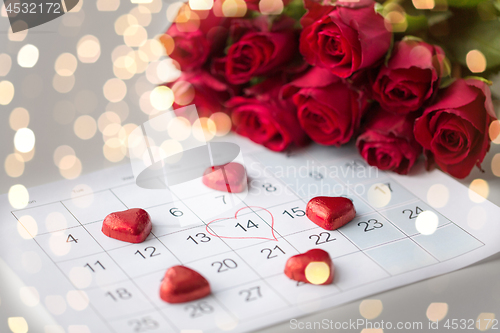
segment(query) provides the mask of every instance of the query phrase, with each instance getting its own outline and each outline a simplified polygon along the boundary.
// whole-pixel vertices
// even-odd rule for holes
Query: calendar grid
[[[14,213],[14,211],[11,211],[12,214],[17,221],[25,230],[31,237],[43,252],[51,261],[53,265],[57,267],[57,269],[62,275],[66,277],[66,281],[67,280],[73,285],[72,281],[66,276],[62,270],[57,264],[39,243],[26,227],[22,224]],[[89,305],[101,320],[111,331],[115,332],[109,324],[107,320],[103,317],[91,302],[89,302]]]
[[[341,185],[345,196],[350,195],[360,209],[353,222],[335,231],[324,230],[310,222],[304,215],[310,193],[303,194],[291,182],[291,178],[284,178],[266,168],[276,163],[287,164],[282,155],[274,155],[275,161],[258,152],[249,156],[264,173],[256,178],[256,188],[261,190],[267,186],[286,190],[284,194],[276,195],[264,192],[269,201],[254,195],[249,186],[249,196],[237,202],[228,202],[235,210],[240,207],[249,209],[234,217],[229,210],[219,222],[208,217],[193,204],[220,193],[213,191],[189,192],[179,195],[171,190],[172,199],[159,198],[143,208],[161,213],[170,208],[170,214],[154,221],[159,226],[178,217],[171,211],[180,209],[187,219],[192,218],[191,224],[174,227],[167,223],[165,228],[153,231],[145,242],[147,247],[134,252],[137,244],[122,244],[101,235],[98,215],[104,208],[94,213],[92,208],[81,209],[71,202],[93,195],[94,204],[111,205],[117,211],[141,205],[129,204],[130,196],[122,196],[135,188],[135,182],[130,182],[85,194],[24,209],[13,210],[12,214],[32,237],[43,252],[74,287],[87,292],[91,309],[112,332],[119,332],[134,318],[149,318],[161,326],[164,321],[169,328],[177,331],[191,327],[186,318],[201,323],[212,314],[240,324],[256,319],[267,312],[264,304],[271,303],[273,312],[294,308],[299,304],[311,304],[320,299],[325,301],[343,293],[403,274],[434,266],[476,250],[485,245],[483,241],[432,207],[428,209],[422,199],[409,192],[396,180],[382,171],[376,178],[356,179],[352,182],[339,176],[329,177],[318,172],[318,168],[339,165],[356,157],[352,154],[320,160],[309,154],[290,156],[292,163],[302,167],[306,158],[314,163],[306,169],[310,178],[296,178],[297,185],[316,182]],[[331,253],[334,264],[340,275],[331,286],[319,287],[306,298],[300,300],[297,295],[302,295],[312,285],[298,286],[283,275],[284,261],[295,253],[302,253],[311,248],[340,249]],[[174,306],[158,300],[160,280],[167,268],[166,262],[177,262],[199,271],[213,284],[213,293],[207,299]],[[466,246],[455,253],[432,242],[433,236],[426,237],[422,233],[413,231],[414,223],[402,224],[409,219],[403,213],[413,205],[437,213],[439,222],[434,232],[441,237],[451,234],[465,240]],[[263,230],[272,230],[276,240],[267,239],[240,241],[224,236],[225,232],[236,232],[234,228],[222,228],[227,220],[254,216]],[[76,221],[76,226],[70,221],[62,228],[45,227],[34,234],[22,222],[21,216],[32,209],[35,215],[51,209],[57,210],[57,204]],[[127,308],[128,313],[101,312],[98,301],[117,288],[126,289],[130,285],[133,294],[137,293],[147,306],[143,309]],[[55,235],[78,234],[80,230],[86,234],[80,237],[98,244],[64,257],[50,252],[52,244],[46,245]],[[389,181],[394,188],[396,200],[378,208],[363,195],[354,191],[356,185],[370,186]],[[69,269],[88,266],[94,272],[90,265],[95,259],[103,267],[109,259],[109,275],[83,287],[76,284],[68,274]],[[391,252],[411,253],[416,250],[415,264],[395,266],[386,259]],[[356,269],[347,264],[357,261],[373,274],[366,277],[356,273]],[[365,235],[370,219],[379,223],[382,233]],[[155,253],[163,255],[158,268],[147,261],[145,255],[149,247],[149,259]],[[147,269],[133,268],[127,261],[141,260],[139,255],[146,260],[141,262]],[[204,248],[198,237],[201,233],[208,241],[209,247]],[[304,214],[293,216],[289,213],[293,206]],[[208,331],[219,328],[219,322],[211,322]],[[162,178],[152,177],[147,180],[163,182]],[[234,263],[234,267],[224,266],[225,260]],[[274,217],[274,224],[267,217],[268,213]],[[350,164],[360,167],[362,160]],[[367,224],[363,232],[360,222]]]

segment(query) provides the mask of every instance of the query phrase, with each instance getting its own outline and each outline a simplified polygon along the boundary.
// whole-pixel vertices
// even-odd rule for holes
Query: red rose
[[[307,14],[301,19],[301,23],[304,28],[300,37],[300,52],[310,64],[329,69],[332,73],[344,78],[351,76],[356,71],[373,66],[386,54],[390,46],[392,33],[385,28],[383,17],[374,11],[375,1],[371,0],[361,0],[357,2],[347,2],[338,1],[336,6],[324,6],[310,0],[305,0],[305,5],[308,10]]]
[[[480,166],[490,145],[488,130],[490,123],[496,118],[495,116],[489,88],[484,82],[476,79],[461,79],[456,81],[441,93],[436,103],[426,108],[422,116],[416,120],[414,130],[416,140],[422,145],[429,164],[435,163],[444,171],[457,178],[465,178],[475,165]]]
[[[299,146],[307,143],[307,137],[301,128],[297,119],[297,112],[292,102],[288,100],[284,100],[279,97],[279,90],[283,84],[280,79],[269,79],[245,91],[246,95],[245,97],[240,96],[234,97],[228,101],[227,106],[231,108],[232,118],[236,133],[249,138],[253,141],[266,147],[274,151],[282,151],[292,144]]]
[[[311,138],[315,142],[326,145],[339,145],[347,143],[351,138],[360,125],[361,118],[367,106],[367,103],[364,94],[356,90],[338,77],[332,74],[328,70],[317,67],[314,67],[302,77],[292,82],[284,88],[283,93],[285,98],[293,94],[293,101],[297,107],[299,121],[303,129]]]
[[[444,52],[440,47],[421,42],[410,40],[405,40],[395,43],[388,65],[381,68],[372,86],[373,97],[379,102],[383,109],[396,113],[406,113],[418,110],[425,103],[429,101],[437,94],[440,82],[440,78],[441,70],[444,58]]]
[[[173,59],[177,61],[183,71],[197,69],[203,66],[210,55],[217,54],[223,50],[228,33],[227,27],[229,20],[225,18],[215,16],[212,10],[207,12],[203,11],[204,15],[200,14],[199,25],[198,29],[185,28],[187,23],[173,23],[167,31],[164,36],[160,37],[160,40],[164,45],[168,53],[173,43],[173,49],[169,55]],[[196,14],[199,11],[191,11]]]
[[[356,143],[359,152],[369,165],[377,167],[382,170],[390,170],[402,174],[407,174],[416,161],[422,151],[422,147],[416,141],[413,134],[413,128],[416,114],[406,114],[406,115],[390,113],[377,106],[377,109],[370,111],[370,117],[362,133],[358,137]]]
[[[221,112],[225,111],[223,105],[232,95],[232,89],[226,84],[218,80],[208,73],[201,70],[194,72],[182,72],[182,75],[175,81],[167,85],[174,91],[174,101],[173,108],[175,109],[183,107],[190,104],[195,104],[200,117],[207,117],[216,112]]]
[[[273,24],[273,31],[266,31],[268,24],[266,20],[264,29],[262,22],[268,17],[262,16],[259,19],[252,21],[256,23],[250,28],[246,27],[242,24],[231,28],[236,36],[241,35],[241,37],[229,47],[225,63],[225,73],[227,81],[233,84],[242,84],[248,82],[252,77],[259,76],[264,76],[281,69],[297,54],[297,35],[290,24],[293,23],[293,19],[284,19],[278,24]],[[247,30],[242,34],[243,28]]]

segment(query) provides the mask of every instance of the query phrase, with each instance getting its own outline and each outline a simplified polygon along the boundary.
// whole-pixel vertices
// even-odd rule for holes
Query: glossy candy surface
[[[244,166],[239,163],[231,162],[224,165],[208,167],[205,171],[202,180],[205,185],[215,190],[233,193],[238,193],[242,192],[246,189],[247,181],[246,172]]]
[[[106,236],[119,240],[132,243],[141,243],[147,238],[151,231],[152,227],[150,216],[144,209],[134,208],[119,212],[115,212],[107,215],[103,222],[102,231]]]
[[[289,278],[293,280],[307,283],[324,285],[332,283],[334,276],[334,267],[329,253],[321,249],[312,249],[302,254],[296,255],[288,259],[285,268],[285,273]]]
[[[316,224],[326,230],[334,230],[341,227],[351,221],[356,216],[356,212],[353,204],[350,199],[343,197],[330,197],[322,196],[313,198],[309,201],[306,207],[306,214],[309,219]]]
[[[160,291],[160,296],[163,301],[170,303],[183,303],[199,299],[209,295],[211,292],[210,286],[208,282],[202,275],[195,271],[184,266],[174,266],[168,269],[161,284]]]

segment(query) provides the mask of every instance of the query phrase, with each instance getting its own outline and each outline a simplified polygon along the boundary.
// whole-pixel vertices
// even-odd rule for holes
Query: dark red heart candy
[[[351,221],[357,215],[353,204],[350,199],[343,197],[329,197],[323,196],[313,198],[309,201],[306,207],[306,215],[310,220],[319,226],[327,230],[334,230],[341,227]]]
[[[207,280],[199,273],[187,267],[178,265],[180,266],[174,266],[168,269],[161,284],[160,291],[160,296],[163,301],[170,303],[183,303],[199,299],[209,295],[211,292],[210,286]]]
[[[332,283],[334,276],[334,266],[328,252],[321,249],[312,249],[302,254],[296,255],[288,259],[285,268],[285,273],[289,278],[293,280],[307,283],[324,285]]]
[[[123,241],[133,243],[141,243],[147,238],[151,231],[152,227],[150,216],[144,209],[134,208],[119,212],[115,212],[107,215],[103,222],[102,231],[106,236]]]
[[[205,171],[202,180],[205,185],[215,190],[233,193],[238,193],[242,192],[246,189],[247,181],[246,172],[244,166],[239,163],[231,162],[225,165],[208,167]]]

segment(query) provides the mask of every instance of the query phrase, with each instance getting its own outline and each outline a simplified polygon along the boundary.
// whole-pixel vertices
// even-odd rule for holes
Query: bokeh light
[[[21,287],[19,291],[19,295],[21,300],[25,305],[29,307],[33,307],[39,304],[40,298],[39,294],[35,287],[28,287],[24,286],[26,287]]]
[[[0,76],[6,76],[9,72],[11,68],[12,64],[12,60],[10,56],[8,54],[2,53],[4,54],[0,54]]]
[[[76,58],[73,54],[69,53],[62,53],[57,59],[55,63],[55,70],[59,76],[72,76],[76,70],[77,69],[77,65],[78,63]]]
[[[145,28],[141,26],[136,24],[137,25],[132,25],[127,28],[126,29],[123,35],[125,44],[130,47],[139,47],[146,43],[146,42],[148,38],[147,32]]]
[[[232,123],[230,117],[226,114],[222,112],[217,112],[212,114],[209,118],[213,121],[216,127],[216,131],[215,135],[218,136],[223,136],[229,133],[231,129],[232,125]]]
[[[70,92],[73,88],[75,83],[75,77],[74,75],[68,76],[60,76],[59,74],[55,74],[53,78],[53,82],[52,83],[55,90],[60,93],[66,93]]]
[[[137,19],[138,25],[145,27],[149,26],[151,22],[152,18],[151,12],[147,7],[143,6],[137,6],[132,9],[129,13]]]
[[[156,39],[149,39],[138,49],[141,51],[145,54],[150,62],[153,61],[157,61],[164,53],[164,49],[161,43]]]
[[[20,42],[24,40],[27,36],[28,32],[28,26],[26,22],[22,20],[16,20],[8,30],[8,39],[11,41],[16,42]],[[13,32],[13,28],[20,29],[15,33]]]
[[[39,56],[39,51],[37,47],[31,44],[26,44],[28,45],[25,45],[19,50],[17,58],[18,64],[22,67],[27,68],[31,68],[35,66],[38,60]]]
[[[487,181],[477,178],[479,179],[475,179],[470,183],[469,188],[468,195],[469,193],[469,198],[472,202],[479,203],[483,202],[484,201],[488,198],[489,192],[489,186],[487,182]]]
[[[439,208],[443,207],[448,203],[449,197],[449,190],[445,185],[441,184],[433,184],[429,189],[427,193],[427,201],[431,206],[435,208]]]
[[[419,213],[415,222],[415,226],[418,232],[424,235],[428,235],[433,234],[436,230],[438,226],[439,222],[439,218],[438,217],[433,211],[428,210],[423,212]]]
[[[359,311],[362,316],[367,319],[370,320],[377,318],[382,312],[383,310],[383,304],[381,300],[375,299],[368,299],[362,301],[359,306]]]
[[[305,269],[305,276],[308,282],[312,284],[318,285],[326,282],[330,276],[330,267],[326,263],[322,262],[310,262]]]
[[[26,109],[21,107],[16,107],[11,113],[9,119],[9,124],[11,128],[12,129],[16,131],[22,128],[28,127],[30,119],[30,117],[29,113]]]
[[[26,207],[29,201],[29,193],[26,187],[21,184],[18,184],[11,186],[8,193],[8,199],[11,206],[16,209],[20,209]]]
[[[58,147],[57,147],[54,152],[53,157],[54,164],[59,168],[61,168],[60,163],[63,158],[67,156],[75,156],[75,152],[73,148],[67,145],[62,145]]]
[[[127,92],[127,87],[125,83],[121,80],[117,78],[112,78],[114,79],[110,79],[104,84],[103,89],[103,91],[105,98],[111,102],[118,102],[122,100],[125,96]]]
[[[10,330],[14,333],[27,333],[28,331],[28,324],[24,317],[9,317],[7,320],[8,326]]]
[[[489,128],[489,136],[491,141],[495,144],[500,144],[500,120],[495,120],[491,122]]]
[[[68,165],[72,165],[66,169],[62,168],[59,169],[60,173],[64,178],[69,179],[74,179],[80,176],[80,175],[82,171],[82,165],[80,160],[78,157],[74,157],[74,158],[66,156],[61,161],[61,165],[62,165],[64,161],[64,166]]]
[[[14,86],[10,81],[1,81],[0,84],[0,105],[8,105],[12,100],[14,96],[15,91]]]
[[[184,3],[179,1],[180,2],[174,2],[170,4],[166,11],[166,14],[168,21],[173,22],[175,22],[180,10],[184,5]]]
[[[96,120],[95,122],[94,118],[88,115],[84,115],[77,118],[74,124],[74,131],[75,133],[80,139],[85,140],[91,139],[95,134],[97,129]]]
[[[189,5],[192,10],[208,10],[212,9],[214,2],[213,0],[189,0]]]
[[[78,290],[70,290],[66,295],[66,300],[70,307],[77,311],[81,311],[86,309],[88,307],[89,303],[89,299],[87,295],[84,291]]]
[[[169,136],[174,140],[178,141],[182,141],[188,138],[191,134],[191,125],[189,121],[185,118],[183,117],[176,117],[172,119],[171,119],[169,123],[167,128]]]
[[[183,106],[191,104],[195,96],[195,90],[191,83],[187,81],[176,81],[172,87],[172,90],[174,94],[174,99],[176,104]]]
[[[55,315],[59,315],[63,314],[66,310],[67,306],[65,301],[63,297],[59,295],[50,295],[45,297],[45,305],[49,312]]]
[[[127,28],[134,25],[138,25],[138,21],[137,18],[130,14],[126,14],[121,16],[115,21],[115,22],[114,26],[116,34],[122,36],[125,32]]]
[[[222,4],[222,12],[225,17],[244,17],[247,11],[247,6],[245,1],[243,0],[225,0]]]
[[[495,176],[500,177],[500,153],[496,153],[493,157],[491,162],[491,166],[492,172]]]
[[[19,218],[19,222],[17,225],[18,232],[21,237],[25,239],[31,239],[37,236],[38,232],[38,226],[37,222],[32,216],[28,215],[24,215]]]
[[[466,58],[466,62],[467,66],[472,73],[481,73],[485,71],[487,66],[486,58],[485,57],[481,51],[477,50],[472,50],[467,53]]]
[[[262,14],[267,15],[280,15],[284,9],[284,5],[282,0],[260,0],[259,3],[259,10]]]
[[[495,313],[480,313],[477,318],[476,321],[476,328],[481,331],[485,331],[490,329],[494,325],[497,323],[494,321],[495,317]]]
[[[20,128],[16,133],[14,137],[14,143],[15,147],[19,152],[26,153],[30,151],[34,148],[35,142],[35,135],[33,131],[31,129],[27,128]]]
[[[21,155],[17,153],[13,153],[8,155],[5,160],[4,167],[7,175],[13,178],[16,178],[20,176],[24,173],[25,165],[24,161]]]
[[[120,118],[121,122],[125,121],[128,117],[129,113],[129,107],[127,103],[123,101],[121,101],[117,103],[108,103],[105,109],[112,112],[116,113]]]
[[[386,184],[382,183],[376,183],[369,188],[367,192],[367,197],[370,204],[375,207],[379,208],[387,206],[391,200],[392,197],[391,190]]]
[[[81,62],[86,63],[94,63],[99,59],[101,52],[100,44],[98,38],[92,35],[85,35],[78,41],[77,46],[77,52],[78,58]]]
[[[120,4],[120,0],[97,0],[96,6],[99,11],[115,11],[119,8]]]
[[[435,7],[435,3],[434,0],[412,0],[412,2],[415,8],[418,9],[423,10],[427,9],[430,10],[434,8]]]
[[[434,322],[440,321],[445,318],[448,312],[448,304],[446,303],[431,303],[428,307],[426,313],[427,318],[431,321]]]
[[[171,89],[165,86],[159,86],[154,88],[149,97],[151,105],[156,109],[160,111],[164,111],[168,109],[173,105],[174,99],[174,95]]]

